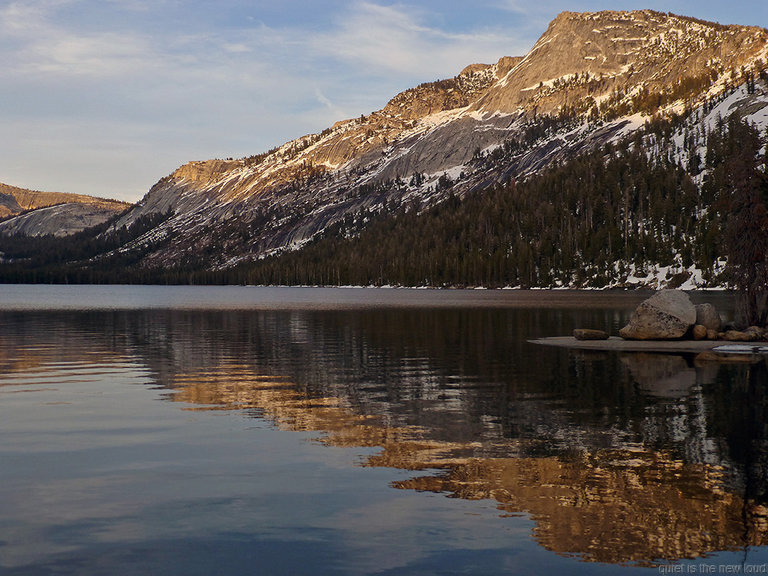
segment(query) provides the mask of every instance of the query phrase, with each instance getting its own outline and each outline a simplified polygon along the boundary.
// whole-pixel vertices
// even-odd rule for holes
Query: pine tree
[[[729,122],[728,141],[732,154],[725,166],[731,194],[725,234],[728,263],[727,270],[736,288],[741,292],[740,321],[747,325],[765,325],[768,318],[768,212],[764,199],[768,192],[768,180],[765,173],[758,169],[760,161],[758,155],[761,146],[758,130],[733,116]]]

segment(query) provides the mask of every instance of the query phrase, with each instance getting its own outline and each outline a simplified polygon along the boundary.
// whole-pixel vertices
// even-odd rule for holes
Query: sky
[[[715,1],[547,0],[435,0],[391,2],[380,0],[34,0],[0,1],[0,182],[25,188],[86,194],[136,202],[154,183],[188,161],[247,156],[260,153],[305,134],[318,132],[340,120],[379,110],[399,92],[424,82],[453,77],[471,62],[493,63],[503,56],[525,55],[558,12],[645,9],[668,11],[722,23],[768,26],[768,3],[763,0]]]

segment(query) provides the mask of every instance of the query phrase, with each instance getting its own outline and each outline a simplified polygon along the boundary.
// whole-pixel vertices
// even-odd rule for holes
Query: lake
[[[768,376],[767,363],[711,364],[685,355],[588,353],[535,345],[529,339],[570,333],[581,326],[617,331],[648,293],[226,287],[74,286],[0,286],[0,572],[5,575],[333,575],[556,574],[762,573],[768,570]],[[734,307],[731,295],[695,293],[693,300],[714,302],[728,317]]]

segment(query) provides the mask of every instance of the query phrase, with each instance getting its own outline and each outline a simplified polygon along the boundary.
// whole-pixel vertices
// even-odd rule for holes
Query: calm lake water
[[[569,334],[575,327],[620,328],[646,293],[475,291],[213,287],[0,286],[0,573],[7,575],[299,575],[560,574],[757,573],[768,571],[768,376],[767,364],[713,364],[678,355],[581,353],[530,344],[531,337]],[[727,294],[694,294],[694,300],[715,302],[728,315],[734,304]]]

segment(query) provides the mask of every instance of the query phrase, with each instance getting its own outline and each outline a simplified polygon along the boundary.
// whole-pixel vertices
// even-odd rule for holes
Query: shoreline
[[[723,346],[732,346],[737,345],[745,351],[738,354],[750,355],[749,349],[756,348],[768,347],[768,342],[764,341],[746,342],[736,342],[721,340],[626,340],[619,337],[613,336],[606,340],[577,340],[571,336],[545,337],[527,341],[533,344],[579,350],[633,352],[670,353],[692,353],[711,352],[715,354],[730,355],[737,353],[732,350],[720,352],[714,349]],[[765,354],[762,352],[752,352],[756,354]]]

